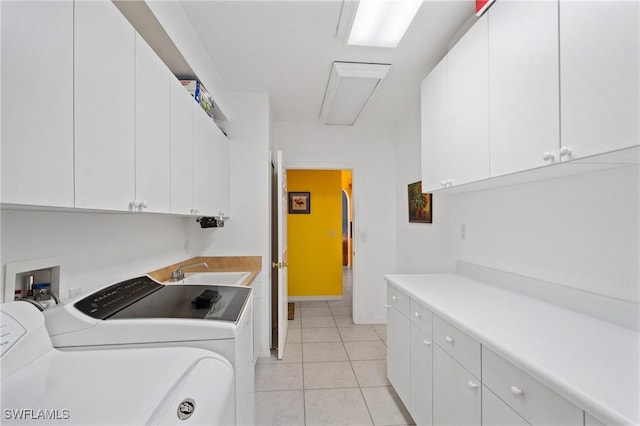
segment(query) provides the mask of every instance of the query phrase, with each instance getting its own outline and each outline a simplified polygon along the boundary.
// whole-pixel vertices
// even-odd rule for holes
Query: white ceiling
[[[215,0],[203,1],[181,0],[194,28],[217,67],[225,84],[231,91],[266,92],[270,94],[273,119],[277,122],[317,122],[327,82],[333,61],[384,63],[392,64],[390,71],[359,119],[358,124],[396,124],[410,106],[419,100],[420,82],[444,55],[450,42],[459,28],[474,15],[475,0],[425,0],[415,19],[397,48],[391,49],[347,46],[335,36],[342,5],[342,0],[287,0],[281,1]]]

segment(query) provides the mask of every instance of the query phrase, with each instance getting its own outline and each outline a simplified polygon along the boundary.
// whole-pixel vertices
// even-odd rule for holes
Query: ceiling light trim
[[[329,77],[319,117],[322,122],[331,125],[345,125],[352,126],[357,120],[387,74],[391,66],[390,64],[334,62]],[[343,93],[350,93],[349,98],[345,100]],[[335,103],[336,99],[340,99],[340,104]],[[353,82],[358,84],[349,84]]]

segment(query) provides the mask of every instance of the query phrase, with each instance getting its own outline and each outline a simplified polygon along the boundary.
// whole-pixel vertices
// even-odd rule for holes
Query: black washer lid
[[[108,318],[123,309],[165,286],[156,282],[148,276],[141,276],[114,284],[90,295],[75,303],[73,306],[85,314],[94,318],[103,320]]]

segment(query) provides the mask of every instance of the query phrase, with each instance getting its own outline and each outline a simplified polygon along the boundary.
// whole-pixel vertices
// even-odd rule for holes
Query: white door
[[[277,186],[277,192],[278,206],[277,211],[278,231],[277,235],[278,245],[277,253],[278,287],[278,358],[283,360],[288,323],[288,284],[287,280],[288,274],[287,231],[287,180],[286,171],[283,164],[282,151],[277,151],[276,162]]]

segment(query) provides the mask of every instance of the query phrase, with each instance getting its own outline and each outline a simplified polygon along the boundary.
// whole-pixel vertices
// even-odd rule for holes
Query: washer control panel
[[[26,332],[25,328],[15,319],[10,315],[0,311],[0,356],[2,355],[18,341]]]
[[[158,283],[146,276],[141,276],[117,283],[98,291],[75,303],[73,306],[85,314],[94,318],[104,320],[130,305],[156,291],[164,287],[164,285]]]

